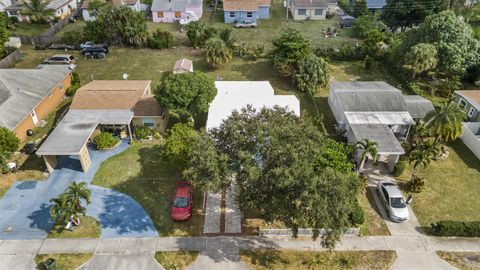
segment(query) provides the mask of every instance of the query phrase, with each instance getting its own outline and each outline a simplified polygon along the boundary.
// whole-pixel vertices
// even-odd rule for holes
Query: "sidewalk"
[[[326,251],[321,245],[321,240],[294,240],[289,238],[285,239],[274,239],[258,237],[236,237],[218,236],[216,237],[173,237],[151,238],[78,239],[10,240],[0,241],[0,255],[17,255],[63,253],[120,253],[124,254],[161,251],[207,251],[212,247],[238,248],[244,250],[264,249],[268,248],[294,250]],[[426,236],[371,236],[367,237],[349,236],[344,236],[334,249],[340,251],[349,250],[354,251],[377,250],[390,250],[400,252],[417,252],[422,253],[439,251],[480,252],[480,238],[442,238]]]

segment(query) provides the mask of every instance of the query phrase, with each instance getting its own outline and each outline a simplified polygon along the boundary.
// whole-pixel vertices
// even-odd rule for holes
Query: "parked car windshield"
[[[391,198],[391,207],[396,208],[405,208],[406,206],[404,199],[401,197],[397,197],[395,198]]]
[[[181,208],[187,207],[189,203],[189,198],[187,197],[176,197],[174,200],[174,204],[173,202],[174,207]]]

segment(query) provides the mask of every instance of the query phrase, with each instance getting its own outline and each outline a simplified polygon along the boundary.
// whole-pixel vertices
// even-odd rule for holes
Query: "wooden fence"
[[[21,53],[19,49],[18,49],[14,51],[1,60],[0,61],[0,68],[3,69],[10,68],[14,66],[20,59],[21,57]]]

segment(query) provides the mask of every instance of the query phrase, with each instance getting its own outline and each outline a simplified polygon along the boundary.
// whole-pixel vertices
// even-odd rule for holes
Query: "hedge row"
[[[431,224],[432,234],[439,236],[449,236],[470,237],[480,237],[480,222],[476,221],[477,222],[472,222],[450,221],[442,221],[435,223]]]

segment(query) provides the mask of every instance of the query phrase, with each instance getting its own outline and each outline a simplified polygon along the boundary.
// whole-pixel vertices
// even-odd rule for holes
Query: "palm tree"
[[[374,162],[376,160],[378,152],[377,145],[378,147],[378,143],[374,141],[368,139],[364,139],[356,143],[356,148],[361,150],[362,152],[360,156],[361,162],[358,171],[360,171],[363,169],[366,159],[368,155],[372,156]]]
[[[72,182],[64,194],[68,203],[68,205],[71,205],[71,211],[73,215],[78,216],[78,214],[82,214],[85,215],[85,213],[86,209],[81,205],[81,200],[85,200],[87,204],[87,206],[90,202],[90,196],[91,192],[90,191],[87,187],[87,183],[86,182],[82,182],[77,184],[76,182]]]
[[[435,137],[435,144],[439,139],[445,141],[454,140],[463,134],[463,122],[465,118],[465,113],[455,102],[451,101],[442,104],[438,111],[432,111],[426,115],[426,124],[429,128],[431,135]]]
[[[426,168],[431,162],[433,157],[437,156],[439,151],[437,145],[435,141],[426,141],[420,143],[416,145],[415,149],[411,151],[410,156],[409,154],[410,163],[413,163],[412,179],[417,176],[418,169],[421,167]]]
[[[205,51],[205,58],[206,62],[210,64],[214,69],[219,68],[232,59],[232,52],[227,46],[224,41],[218,38],[211,38],[206,42]]]
[[[62,227],[67,223],[72,213],[71,210],[72,207],[68,204],[67,198],[63,194],[59,196],[60,197],[49,199],[52,204],[52,205],[50,209],[50,214],[55,223],[56,224],[60,225]]]
[[[22,11],[23,14],[29,16],[32,21],[35,22],[45,22],[52,14],[53,10],[49,8],[47,8],[48,4],[49,3],[43,0],[31,0],[29,1],[24,1],[24,8]]]
[[[229,49],[233,49],[238,38],[232,37],[232,28],[228,27],[224,27],[226,28],[221,29],[219,33],[219,37],[225,44]]]

